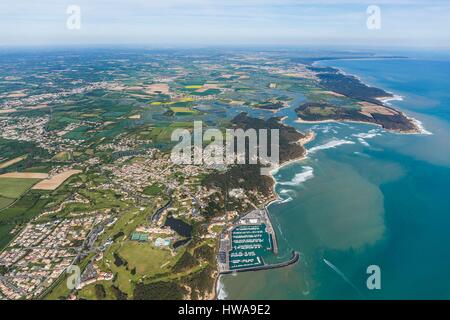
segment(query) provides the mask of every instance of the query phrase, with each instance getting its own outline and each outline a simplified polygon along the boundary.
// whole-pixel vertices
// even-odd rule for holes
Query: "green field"
[[[152,128],[150,133],[151,134],[145,135],[156,143],[163,142],[170,142],[173,129],[174,128],[169,127],[165,127],[161,128],[161,127]]]
[[[2,197],[0,195],[0,209],[6,207],[15,201],[14,200],[14,199]]]
[[[143,191],[145,192],[143,193],[147,195],[154,196],[160,194],[163,192],[163,186],[160,185],[155,183],[150,186],[146,187]]]
[[[6,208],[0,212],[0,250],[11,240],[13,236],[10,232],[15,226],[20,224],[22,225],[26,223],[31,219],[35,217],[40,213],[41,213],[44,207],[47,203],[49,199],[41,199],[42,192],[35,191],[31,191],[27,193],[9,208]]]
[[[174,114],[179,115],[189,115],[197,113],[197,111],[192,109],[188,107],[183,107],[173,106],[169,108]]]
[[[37,179],[32,179],[10,178],[0,178],[0,196],[7,198],[15,199],[19,197],[26,191],[31,188],[34,184],[41,180]]]

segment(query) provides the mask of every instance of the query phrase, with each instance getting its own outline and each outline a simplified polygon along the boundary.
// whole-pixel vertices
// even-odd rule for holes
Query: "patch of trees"
[[[243,165],[235,165],[230,167],[227,172],[215,172],[206,177],[203,181],[203,184],[207,186],[214,186],[222,189],[223,190],[229,190],[237,188],[241,188],[245,190],[255,190],[265,195],[270,195],[272,191],[272,186],[273,182],[269,177],[262,175],[260,170],[261,166],[259,165],[241,164]],[[214,209],[214,204],[207,204],[213,208]]]
[[[122,291],[117,287],[114,285],[112,285],[111,288],[112,293],[113,293],[117,300],[127,300],[128,296],[127,294]]]
[[[246,138],[246,164],[240,164],[234,165],[228,168],[227,172],[214,172],[207,176],[202,180],[202,184],[209,187],[214,187],[222,189],[224,195],[227,190],[240,188],[246,191],[255,191],[267,197],[272,195],[273,182],[271,178],[261,174],[261,164],[249,164],[249,142]],[[279,159],[281,163],[285,162],[289,160],[302,157],[306,152],[305,148],[297,142],[306,135],[298,132],[295,128],[281,124],[279,118],[271,118],[266,120],[250,117],[244,112],[237,116],[231,121],[235,129],[240,129],[244,130],[253,129],[257,130],[262,129],[268,129],[268,139],[269,145],[272,140],[270,136],[270,129],[275,129],[279,130]],[[224,208],[215,201],[208,204],[208,207],[202,211],[202,216],[209,217],[224,213]],[[241,201],[234,199],[228,199],[227,209],[240,211],[245,210]],[[222,198],[219,203],[223,203]]]
[[[309,66],[308,69],[314,72],[323,73],[337,73],[339,70],[335,68],[331,67],[317,67]]]
[[[256,104],[253,106],[256,108],[268,110],[276,110],[280,109],[284,107],[283,103],[279,102],[264,102]]]
[[[8,272],[8,268],[6,266],[2,265],[0,265],[0,275],[4,275]]]
[[[317,75],[320,80],[320,84],[324,87],[328,89],[333,91],[355,99],[366,101],[376,104],[381,105],[381,102],[375,98],[382,97],[391,97],[391,94],[381,89],[367,86],[354,76],[345,75],[340,73],[320,73]]]
[[[305,153],[305,149],[300,145],[295,143],[300,139],[304,137],[305,135],[299,132],[294,128],[280,123],[280,118],[274,117],[267,120],[249,117],[246,112],[242,112],[231,121],[236,127],[244,130],[253,129],[257,130],[264,129],[268,129],[268,136],[269,146],[271,141],[270,134],[270,129],[275,129],[279,130],[279,157],[281,163],[301,156]],[[248,150],[248,144],[245,149]],[[250,163],[247,160],[246,163]]]
[[[183,282],[187,285],[192,289],[191,294],[191,299],[195,300],[200,298],[197,292],[202,293],[209,293],[213,289],[214,285],[214,279],[212,276],[214,269],[209,265],[200,271],[188,276],[183,278]]]
[[[215,262],[215,249],[207,244],[205,244],[198,247],[194,250],[193,254],[196,259],[203,260],[209,262],[210,264],[214,264]]]
[[[178,283],[174,282],[167,282],[162,281],[146,284],[140,283],[136,284],[133,294],[134,300],[179,300],[183,299],[183,295],[186,293],[185,289],[181,287]]]
[[[201,211],[201,215],[207,218],[213,217],[218,215],[222,215],[223,214],[225,210],[222,204],[223,204],[223,197],[220,197],[219,201],[209,201],[206,207]]]
[[[172,271],[175,273],[186,271],[198,265],[198,260],[187,251],[185,251],[172,268]]]
[[[104,286],[101,284],[96,284],[95,287],[95,292],[96,298],[97,300],[101,300],[105,298],[106,296],[106,292]]]

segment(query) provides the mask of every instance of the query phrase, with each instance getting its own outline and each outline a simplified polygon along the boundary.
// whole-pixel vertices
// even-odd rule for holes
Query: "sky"
[[[49,45],[140,44],[151,45],[212,45],[234,45],[241,46],[264,45],[287,46],[317,45],[370,47],[374,46],[395,47],[450,47],[450,0],[263,0],[57,0],[0,0],[0,46]],[[73,4],[80,9],[80,16],[68,14],[67,10]],[[380,19],[371,11],[367,12],[369,5],[379,7]],[[372,23],[375,17],[378,28],[367,28],[368,18]],[[74,28],[74,22],[80,21],[80,29]],[[73,29],[67,27],[68,18]]]

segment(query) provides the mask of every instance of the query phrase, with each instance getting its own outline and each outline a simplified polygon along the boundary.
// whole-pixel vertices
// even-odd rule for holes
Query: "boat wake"
[[[348,284],[357,292],[359,296],[364,297],[358,288],[347,278],[343,272],[339,270],[336,266],[326,259],[324,257],[323,260],[327,266],[328,266],[337,274]]]

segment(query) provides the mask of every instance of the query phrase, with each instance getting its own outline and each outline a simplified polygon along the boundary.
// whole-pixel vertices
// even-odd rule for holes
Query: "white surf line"
[[[415,118],[409,117],[409,120],[413,122],[417,127],[419,129],[419,133],[417,134],[426,135],[433,135],[433,133],[425,129],[425,128],[422,122],[419,120]]]
[[[222,277],[223,276],[219,275],[219,278],[217,282],[216,293],[217,291],[217,299],[220,300],[226,300],[228,296],[228,294],[225,290],[225,287],[223,283],[222,282]]]

